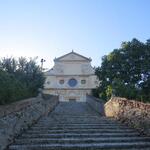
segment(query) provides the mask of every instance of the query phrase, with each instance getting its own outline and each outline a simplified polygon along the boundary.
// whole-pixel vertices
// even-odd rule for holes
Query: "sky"
[[[44,68],[51,68],[53,65],[53,59],[70,52],[73,50],[78,53],[87,57],[92,57],[92,66],[100,66],[102,56],[109,54],[114,49],[119,47],[123,41],[130,41],[134,38],[136,38],[143,42],[150,38],[150,0],[81,0],[0,0],[0,57],[12,56],[17,57],[23,56],[28,57],[34,57],[38,56],[38,62],[42,58],[46,60],[44,64]]]

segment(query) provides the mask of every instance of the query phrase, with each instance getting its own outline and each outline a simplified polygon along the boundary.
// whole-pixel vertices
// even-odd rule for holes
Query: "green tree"
[[[120,48],[118,49],[113,50],[110,54],[107,55],[102,58],[102,63],[101,67],[96,67],[95,72],[101,82],[100,86],[97,91],[99,92],[99,96],[104,99],[109,99],[112,94],[114,94],[117,96],[122,96],[124,97],[136,99],[144,101],[150,101],[150,48],[150,39],[149,41],[148,39],[146,43],[143,43],[137,40],[138,39],[134,39],[131,41],[122,43]],[[110,90],[110,87],[112,87],[112,90]]]
[[[21,57],[17,60],[14,58],[2,58],[0,61],[0,104],[2,104],[9,103],[14,101],[19,100],[26,98],[35,96],[38,94],[38,90],[39,88],[43,88],[44,81],[45,79],[42,72],[41,72],[40,68],[37,64],[36,62],[36,58],[28,60],[26,58],[22,57]]]

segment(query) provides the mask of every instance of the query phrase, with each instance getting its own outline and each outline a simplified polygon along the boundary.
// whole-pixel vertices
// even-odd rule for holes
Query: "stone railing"
[[[58,103],[58,97],[56,96],[52,96],[48,99],[49,98],[44,99],[40,97],[27,99],[10,104],[11,105],[0,106],[0,150],[1,150],[5,149],[8,144],[12,143],[13,140],[15,136],[19,135],[21,132],[29,128],[32,124],[36,123],[37,120],[44,115],[46,115],[55,108],[55,107]]]
[[[87,95],[86,97],[86,101],[89,106],[97,112],[102,115],[104,115],[104,102],[101,100],[97,98],[90,95]]]
[[[105,105],[105,115],[108,117],[114,117],[122,122],[127,124],[135,128],[141,132],[145,134],[150,135],[150,103],[146,103],[140,102],[133,100],[128,100],[124,98],[114,97],[113,96]]]

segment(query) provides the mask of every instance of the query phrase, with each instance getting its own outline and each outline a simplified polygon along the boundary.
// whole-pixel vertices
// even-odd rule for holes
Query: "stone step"
[[[63,119],[61,118],[66,119],[70,118],[75,119],[86,119],[84,118],[94,119],[97,118],[95,119],[108,120],[108,118],[104,118],[96,115],[94,116],[89,116],[91,115],[85,116],[80,116],[66,115],[50,115],[49,117],[52,118],[58,118]],[[48,119],[48,117],[47,118],[41,118],[41,120]]]
[[[83,150],[81,149],[87,150],[104,149],[102,150],[106,149],[104,150],[108,149],[109,150],[120,149],[118,150],[127,149],[131,149],[135,148],[134,149],[142,148],[146,149],[144,148],[149,148],[150,146],[150,142],[127,142],[121,143],[123,142],[115,143],[109,143],[106,142],[102,143],[94,143],[90,144],[92,143],[78,144],[80,143],[74,144],[42,144],[44,145],[40,144],[35,144],[23,145],[25,144],[19,145],[15,145],[15,144],[10,146],[9,149],[12,150],[58,150],[62,149],[60,150],[67,150],[65,149],[73,150],[71,149],[76,150],[78,149]]]
[[[104,121],[98,120],[100,121],[94,121],[88,123],[90,124],[120,124],[122,123],[108,121]],[[55,119],[57,120],[42,120],[37,123],[50,123],[63,122],[70,122],[70,120],[66,121],[59,119]],[[78,124],[86,121],[83,120],[79,121],[73,120],[75,123],[75,121],[79,123],[76,124]],[[71,120],[71,122],[72,122],[72,121]]]
[[[29,130],[28,130],[27,134],[28,132],[31,133],[33,132],[31,131],[36,132],[41,132],[46,133],[44,132],[51,133],[63,133],[61,132],[65,133],[69,133],[68,132],[72,133],[85,132],[96,132],[99,133],[97,132],[105,133],[103,132],[108,133],[121,133],[125,132],[128,133],[132,133],[136,131],[129,129],[98,129],[90,128],[86,129],[82,128],[78,129],[65,129],[67,128],[61,129],[52,129],[44,127],[42,128],[33,128]]]
[[[75,116],[62,116],[64,115],[60,116],[56,115],[57,116],[49,116],[52,120],[53,118],[64,119],[98,119],[99,120],[100,119],[105,121],[106,120],[110,120],[106,118],[97,117],[99,116],[94,116],[90,117],[90,116],[85,117]],[[50,119],[48,117],[46,118],[41,118],[41,120],[48,119]]]
[[[93,122],[90,122],[91,125],[92,123],[94,124],[94,123],[111,123],[114,124],[115,123],[115,124],[121,124],[122,123],[116,122],[116,121],[102,121],[102,120],[97,120],[97,121],[94,120]],[[50,124],[52,122],[64,121],[63,119],[49,119],[49,120],[40,120],[39,122],[43,123],[42,122],[45,123],[45,122],[49,122]],[[84,119],[80,120],[81,122],[80,123],[82,123],[82,121],[84,121]],[[77,121],[73,119],[73,121]],[[69,122],[70,120],[68,119]],[[66,120],[65,121],[66,121]]]
[[[92,121],[92,123],[97,122],[101,123],[99,122],[110,123],[116,123],[116,121],[106,120],[102,120],[99,118],[92,118],[94,119],[86,118],[75,118],[77,119],[73,118],[59,118],[55,117],[57,118],[51,118],[43,120],[39,120],[39,122],[51,122],[55,121],[53,122],[58,121],[78,121],[78,122],[82,121],[80,122],[85,121]]]
[[[59,120],[55,120],[43,121],[39,121],[39,123],[46,123],[50,124],[55,122],[56,123],[67,123],[65,124],[70,123],[78,123],[76,124],[82,123],[86,123],[84,124],[88,123],[86,124],[91,123],[96,123],[94,124],[98,123],[96,124],[103,123],[107,124],[108,122],[102,122],[98,120],[73,120],[75,119],[71,120],[61,120],[57,119]],[[115,122],[113,123],[109,122],[111,124],[117,124]]]
[[[85,115],[59,114],[59,113],[53,113],[54,112],[50,113],[47,118],[50,116],[50,117],[54,117],[56,116],[61,118],[61,115],[62,117],[82,117],[82,118],[87,118],[87,117],[98,117],[99,116],[100,118],[102,118],[102,119],[107,119],[107,118],[99,115],[91,115],[91,114],[85,114]],[[44,119],[44,118],[41,118],[41,119]],[[46,117],[45,118],[46,118]],[[113,119],[113,118],[112,119]]]
[[[41,120],[45,120],[48,119],[46,120],[55,118],[62,119],[100,119],[104,121],[111,120],[111,119],[106,118],[102,118],[99,116],[89,117],[91,116],[83,117],[77,116],[79,117],[71,116],[62,116],[64,115],[60,116],[56,115],[57,116],[49,116],[49,118],[47,117],[39,119]],[[112,119],[112,121],[113,121],[113,120]]]
[[[111,129],[85,129],[87,130],[83,129],[76,129],[78,130],[74,129],[70,130],[69,129],[59,130],[50,130],[46,129],[48,130],[42,129],[44,130],[41,129],[37,130],[28,130],[26,133],[32,134],[35,133],[39,134],[37,133],[92,133],[90,134],[95,133],[125,133],[123,132],[131,134],[129,133],[136,133],[135,131],[131,130],[125,130],[113,129],[115,130]]]
[[[71,115],[62,115],[64,114],[58,115],[54,115],[50,114],[49,116],[39,119],[42,120],[52,118],[72,118],[70,117],[75,118],[98,118],[102,120],[110,120],[114,121],[115,119],[114,118],[110,118],[102,117],[99,115],[92,116],[88,115],[84,116],[77,115],[79,116]]]
[[[80,150],[138,150],[150,150],[150,137],[146,137],[142,136],[137,132],[135,130],[128,127],[118,122],[111,118],[102,117],[90,110],[90,109],[86,104],[68,103],[60,103],[56,109],[46,117],[41,118],[38,123],[33,126],[28,130],[18,137],[13,144],[9,146],[9,150]]]
[[[58,121],[54,120],[56,121],[39,121],[38,124],[43,124],[41,125],[50,124],[48,125],[52,124],[57,125],[61,124],[64,125],[62,124],[67,125],[121,125],[123,124],[109,122],[109,123],[101,121],[95,122],[82,122],[84,121],[78,122],[72,122],[68,121],[70,122],[62,121]]]
[[[17,139],[15,140],[15,144],[19,145],[20,144],[51,144],[49,143],[54,144],[58,143],[61,144],[66,143],[70,144],[77,143],[75,144],[80,143],[100,143],[104,142],[113,143],[118,142],[116,143],[121,142],[139,142],[137,141],[142,142],[150,142],[150,137],[113,137],[115,138],[110,137],[106,137],[90,138],[84,138],[78,137],[80,138],[35,138],[21,139]]]
[[[66,124],[73,125],[81,125],[79,124],[88,125],[122,125],[124,124],[113,122],[115,123],[107,122],[102,122],[98,121],[100,122],[95,122],[85,123],[81,121],[82,122],[77,122],[73,123],[69,122],[60,123],[63,121],[58,122],[60,121],[45,121],[41,122],[38,122],[38,124],[57,124],[55,125],[64,124],[68,125]]]
[[[83,123],[84,124],[88,124],[92,122],[96,124],[99,124],[101,122],[97,121],[64,121],[59,120],[55,121],[51,121],[43,122],[38,122],[44,124],[44,123],[47,124],[51,124],[55,122],[55,123],[66,124],[79,124]]]
[[[57,118],[61,119],[68,118],[76,118],[74,119],[79,118],[83,119],[88,118],[96,118],[101,120],[102,121],[116,121],[116,119],[114,118],[107,117],[107,118],[103,116],[97,115],[92,116],[88,115],[82,116],[84,115],[79,116],[81,115],[68,115],[60,114],[62,115],[58,114],[60,115],[50,114],[49,116],[39,119],[42,120],[49,120],[51,118]]]
[[[54,134],[50,133],[52,134],[46,133],[31,133],[33,134],[29,133],[31,134],[24,133],[20,138],[39,138],[37,137],[42,138],[65,138],[63,137],[67,138],[66,137],[70,138],[73,137],[73,138],[77,137],[75,138],[80,137],[112,137],[110,138],[117,137],[136,137],[141,135],[138,133],[91,133],[93,134],[89,133],[64,133]]]
[[[100,126],[60,126],[62,125],[58,126],[46,126],[39,125],[31,127],[32,130],[36,129],[34,130],[47,129],[51,130],[55,129],[59,129],[57,130],[62,129],[123,129],[121,130],[132,129],[127,127],[121,126],[102,126],[104,125]]]
[[[49,116],[49,118],[48,117],[46,118],[42,118],[39,120],[43,120],[48,119],[46,120],[50,119],[51,117],[51,119],[55,118],[62,119],[99,119],[104,121],[111,120],[111,119],[106,118],[102,118],[99,116],[94,116],[90,117],[90,116],[85,117],[75,116],[62,116],[64,115],[60,116],[56,115],[57,116]],[[113,121],[113,120],[112,119],[112,121]]]

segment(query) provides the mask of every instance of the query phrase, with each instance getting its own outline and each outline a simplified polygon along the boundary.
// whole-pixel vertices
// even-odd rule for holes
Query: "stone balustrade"
[[[0,106],[0,150],[1,150],[5,149],[8,144],[12,143],[13,140],[15,136],[19,135],[21,132],[27,129],[33,124],[41,117],[44,115],[46,115],[55,108],[55,107],[58,103],[58,97],[56,96],[52,96],[49,98],[44,98],[44,99],[40,97],[35,98],[31,98],[13,103],[8,105]]]
[[[141,132],[145,134],[150,135],[150,103],[145,103],[133,100],[128,100],[125,98],[116,97],[112,97],[105,105],[104,107],[105,109],[105,115],[108,117],[114,117],[124,123],[126,123],[130,126],[134,127],[135,128]]]
[[[104,102],[101,100],[93,96],[89,95],[86,96],[86,101],[90,107],[100,114],[103,115],[104,115]]]

